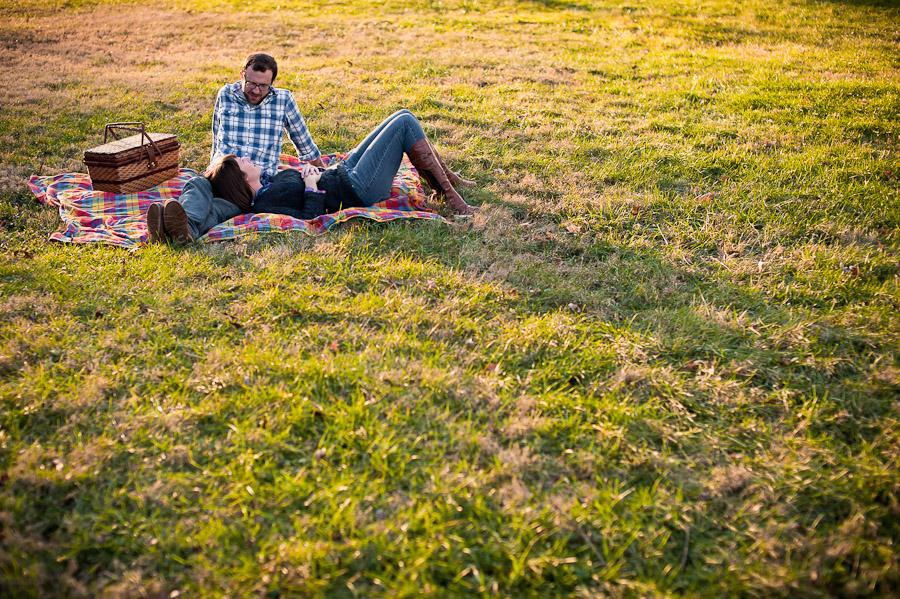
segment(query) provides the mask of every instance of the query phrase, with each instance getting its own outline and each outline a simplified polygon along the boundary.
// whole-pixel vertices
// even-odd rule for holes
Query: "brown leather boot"
[[[149,243],[164,243],[167,237],[163,217],[163,204],[159,203],[153,203],[148,208],[146,219],[149,236]]]
[[[453,171],[448,167],[443,159],[431,143],[429,142],[433,153],[437,158],[444,172],[453,186],[474,187],[478,184],[474,181],[465,179],[460,176],[459,173]]]
[[[163,207],[163,220],[166,232],[173,242],[180,245],[194,242],[188,225],[188,217],[182,205],[177,200],[171,199],[166,201]]]
[[[423,138],[413,144],[407,152],[408,157],[421,176],[425,178],[429,185],[439,196],[443,197],[454,211],[461,214],[472,214],[479,208],[468,205],[455,190],[441,165],[428,140]]]

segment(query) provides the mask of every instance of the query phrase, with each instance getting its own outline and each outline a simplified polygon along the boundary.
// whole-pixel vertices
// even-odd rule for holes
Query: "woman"
[[[302,219],[310,219],[327,212],[335,212],[343,208],[357,206],[367,207],[389,198],[393,181],[405,152],[418,171],[439,196],[445,198],[452,209],[459,213],[470,214],[478,210],[464,202],[452,185],[475,186],[474,182],[465,180],[447,168],[427,139],[418,120],[409,110],[401,110],[387,118],[350,152],[346,160],[324,171],[308,164],[298,169],[285,169],[270,178],[262,176],[260,168],[248,159],[227,154],[204,174],[212,185],[214,194],[235,204],[243,210],[256,213],[267,212],[285,214]]]

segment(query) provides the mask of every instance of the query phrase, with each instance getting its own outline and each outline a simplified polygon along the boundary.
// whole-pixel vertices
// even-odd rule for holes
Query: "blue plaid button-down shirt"
[[[276,174],[283,143],[283,136],[285,129],[301,160],[314,160],[320,156],[320,151],[312,139],[292,93],[288,90],[273,87],[259,105],[249,105],[242,91],[240,81],[222,87],[217,95],[212,122],[213,139],[210,163],[227,154],[234,154],[240,157],[248,157],[268,175]]]

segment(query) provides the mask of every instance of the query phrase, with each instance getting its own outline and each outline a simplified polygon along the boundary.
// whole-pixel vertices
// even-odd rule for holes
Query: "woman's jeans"
[[[194,240],[198,239],[205,234],[212,228],[238,215],[243,211],[235,205],[223,199],[214,197],[211,184],[204,176],[197,176],[190,179],[185,185],[177,201],[181,203],[188,217],[188,226]]]
[[[365,138],[349,155],[343,163],[346,167],[353,187],[363,204],[369,206],[389,198],[393,180],[399,168],[404,154],[416,142],[426,137],[424,131],[415,116],[409,111],[404,109],[396,112],[388,117]]]

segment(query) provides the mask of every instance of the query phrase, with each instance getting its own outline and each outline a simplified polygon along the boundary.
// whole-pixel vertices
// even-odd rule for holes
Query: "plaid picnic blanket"
[[[32,176],[27,184],[40,202],[57,207],[65,228],[50,235],[50,240],[74,243],[103,243],[125,247],[134,247],[147,242],[146,211],[152,203],[178,197],[185,183],[199,174],[190,169],[180,169],[179,175],[155,187],[138,193],[121,195],[93,190],[89,176],[82,173],[69,173],[51,176]],[[391,196],[388,200],[368,208],[351,208],[305,221],[283,215],[267,214],[243,214],[215,227],[197,241],[204,242],[226,240],[259,233],[299,230],[311,235],[321,234],[338,224],[357,217],[383,222],[398,219],[427,219],[443,221],[441,216],[425,209],[425,196],[417,173],[405,156],[394,180]],[[296,157],[282,154],[280,169],[299,167],[301,163]],[[345,159],[347,152],[322,156],[327,165]]]

